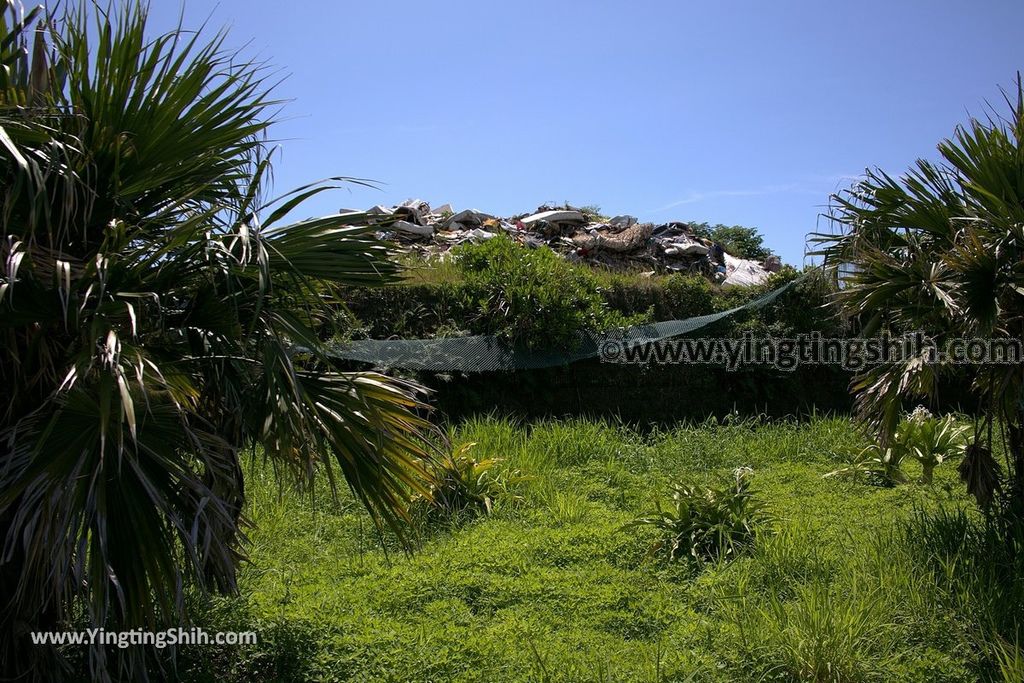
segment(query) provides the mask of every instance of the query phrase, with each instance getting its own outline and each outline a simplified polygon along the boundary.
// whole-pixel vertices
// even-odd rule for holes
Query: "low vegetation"
[[[896,488],[821,476],[839,466],[836,443],[867,443],[846,418],[819,418],[803,423],[740,419],[643,432],[611,423],[577,420],[524,424],[484,417],[463,423],[452,436],[456,443],[474,443],[472,455],[520,478],[513,492],[493,494],[491,515],[477,515],[457,526],[429,521],[420,526],[417,551],[406,557],[391,536],[380,537],[355,501],[280,495],[272,474],[257,463],[250,467],[253,559],[241,572],[242,598],[207,603],[206,625],[221,628],[239,624],[259,629],[263,640],[254,648],[183,650],[179,664],[186,680],[701,681],[707,680],[932,681],[1018,680],[1024,595],[1023,558],[993,537],[970,500],[956,485],[956,460],[937,466],[930,486],[918,483],[919,465],[905,463],[911,482]],[[648,552],[665,535],[662,529],[628,524],[654,507],[677,481],[691,482],[697,492],[720,486],[719,503],[736,499],[767,505],[771,518],[751,525],[757,535],[738,534],[744,552],[708,554],[702,562],[672,562]]]
[[[935,467],[945,460],[965,454],[970,426],[959,422],[951,415],[941,417],[935,416],[922,406],[918,406],[913,412],[902,420],[888,446],[875,441],[860,449],[847,447],[850,464],[825,476],[839,475],[865,478],[882,485],[894,485],[906,483],[909,479],[903,468],[904,463],[911,460],[916,461],[921,467],[920,482],[931,483]]]
[[[460,245],[443,257],[426,261],[410,257],[405,263],[404,283],[397,287],[358,287],[346,291],[350,337],[390,338],[425,338],[487,333],[530,346],[556,348],[574,340],[579,331],[598,331],[649,322],[688,318],[730,309],[756,298],[800,276],[797,270],[787,267],[759,287],[723,289],[701,276],[688,274],[654,275],[637,271],[612,271],[569,262],[547,247],[532,249],[501,236],[479,244]],[[835,285],[820,273],[804,281],[764,309],[740,315],[715,328],[725,335],[736,335],[747,331],[782,335],[815,330],[825,336],[840,336],[843,324],[826,306]]]
[[[664,553],[672,561],[683,559],[698,561],[717,560],[737,555],[753,546],[756,538],[757,528],[766,522],[765,503],[757,499],[749,486],[753,470],[742,466],[733,471],[732,481],[716,487],[702,487],[689,484],[677,483],[672,486],[671,502],[665,509],[659,504],[654,512],[645,514],[632,522],[628,527],[652,527],[665,536],[652,544],[652,551]]]

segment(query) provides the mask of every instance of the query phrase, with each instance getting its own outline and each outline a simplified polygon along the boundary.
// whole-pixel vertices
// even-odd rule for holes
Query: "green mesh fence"
[[[691,333],[743,311],[764,306],[807,277],[810,272],[748,303],[721,312],[679,320],[660,322],[603,333],[580,332],[576,343],[566,348],[532,349],[510,345],[506,340],[488,335],[425,339],[361,340],[335,345],[329,349],[329,355],[339,359],[369,363],[378,367],[443,372],[480,372],[554,367],[600,356],[604,344],[614,343],[619,350],[643,345]]]

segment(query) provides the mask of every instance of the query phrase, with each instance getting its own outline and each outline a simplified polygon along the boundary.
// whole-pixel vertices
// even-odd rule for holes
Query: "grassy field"
[[[520,474],[487,517],[421,525],[413,554],[402,554],[393,538],[380,538],[359,506],[344,495],[336,503],[322,490],[314,497],[278,493],[271,473],[254,464],[249,474],[251,561],[242,571],[241,597],[208,606],[208,628],[258,628],[262,641],[258,647],[186,653],[181,672],[192,680],[516,681],[892,680],[909,681],[1012,680],[1021,673],[1020,650],[993,634],[1006,631],[1022,601],[1021,575],[1007,587],[991,579],[996,564],[971,516],[973,508],[956,483],[955,463],[938,467],[934,484],[885,488],[823,475],[845,464],[837,446],[861,441],[847,418],[818,418],[802,423],[747,420],[641,433],[622,426],[579,420],[522,425],[499,419],[471,420],[452,431],[455,442],[477,442],[476,455],[501,458],[500,468]],[[725,563],[676,562],[648,553],[656,532],[622,527],[666,497],[671,481],[715,482],[741,466],[753,468],[753,487],[774,518],[751,552]]]

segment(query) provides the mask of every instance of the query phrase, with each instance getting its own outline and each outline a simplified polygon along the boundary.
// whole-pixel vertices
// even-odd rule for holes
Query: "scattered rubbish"
[[[609,225],[615,228],[622,229],[628,228],[637,223],[638,219],[634,216],[622,215],[611,218],[608,222]]]
[[[453,214],[447,219],[443,220],[443,224],[449,229],[465,229],[482,226],[486,221],[495,220],[494,217],[472,209],[468,209]]]
[[[540,222],[545,222],[549,224],[562,224],[566,223],[570,224],[581,225],[587,222],[582,212],[574,210],[547,210],[519,219],[527,228]]]
[[[596,230],[592,233],[584,232],[573,237],[573,242],[580,248],[587,250],[595,250],[602,249],[617,253],[634,252],[646,245],[649,241],[653,227],[651,224],[637,224],[618,233],[613,233]]]
[[[426,237],[431,237],[434,233],[434,226],[422,225],[412,222],[404,220],[397,220],[390,224],[390,228],[403,232]]]
[[[477,228],[469,231],[469,236],[472,241],[484,241],[492,238],[497,235],[494,233]]]
[[[621,215],[609,219],[571,206],[541,206],[535,212],[505,219],[473,209],[456,210],[450,203],[433,208],[423,200],[411,199],[393,207],[375,206],[364,212],[370,225],[379,225],[379,236],[425,256],[440,254],[459,244],[489,240],[502,233],[530,248],[548,246],[568,259],[620,270],[631,269],[652,277],[655,273],[678,272],[700,274],[727,287],[748,287],[763,283],[771,273],[780,271],[782,263],[778,256],[769,256],[763,263],[737,258],[725,252],[721,245],[694,234],[690,223],[675,221],[661,224],[641,223],[635,216]],[[340,213],[353,213],[349,208]]]
[[[755,261],[737,258],[725,253],[725,271],[726,277],[722,283],[722,287],[747,287],[760,284],[768,278],[769,273],[762,265]]]

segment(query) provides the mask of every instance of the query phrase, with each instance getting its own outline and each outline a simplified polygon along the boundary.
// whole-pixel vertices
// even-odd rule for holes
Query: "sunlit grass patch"
[[[1021,600],[1013,585],[995,592],[990,582],[970,577],[1005,570],[1005,558],[987,564],[973,513],[939,515],[938,509],[972,508],[957,486],[955,465],[939,465],[933,483],[886,488],[821,476],[836,468],[836,445],[862,439],[847,418],[827,416],[804,422],[754,419],[640,430],[611,422],[576,419],[525,424],[492,416],[467,421],[449,430],[453,445],[474,442],[474,457],[495,460],[495,469],[524,475],[513,505],[496,500],[491,514],[422,528],[415,553],[406,556],[343,491],[335,503],[322,487],[314,496],[278,496],[271,479],[251,471],[252,561],[242,572],[247,617],[275,630],[262,656],[294,667],[296,679],[493,681],[922,680],[972,681],[1017,669],[1016,642],[1004,635]],[[744,464],[754,467],[753,485],[773,520],[745,552],[696,564],[666,562],[648,553],[656,531],[624,526],[665,498],[672,482],[683,479],[710,486]],[[1002,610],[979,610],[980,600],[1006,605]],[[297,629],[289,642],[279,630],[291,624]]]

